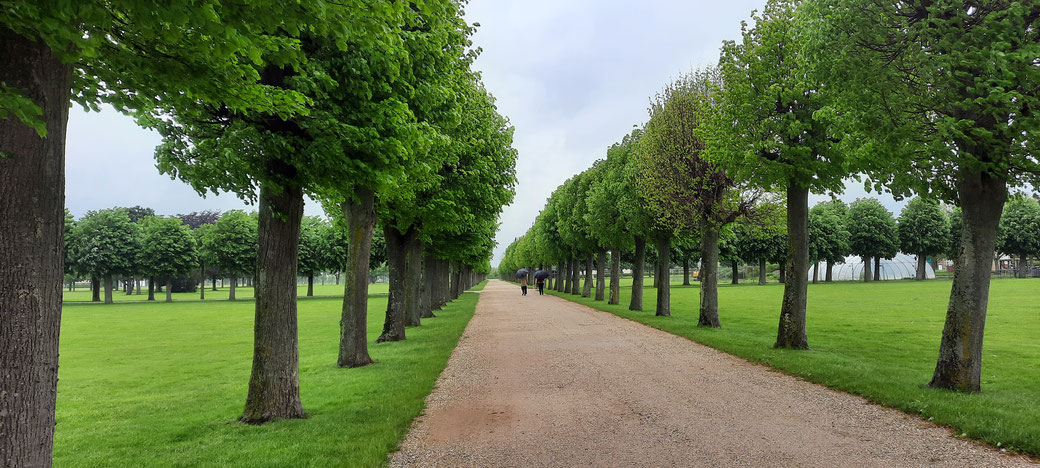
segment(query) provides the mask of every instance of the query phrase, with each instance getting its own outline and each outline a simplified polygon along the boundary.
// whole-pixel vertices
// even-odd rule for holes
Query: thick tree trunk
[[[561,277],[558,283],[558,292],[569,292],[570,290],[569,283],[570,279],[569,274],[569,261],[561,262],[560,273]]]
[[[778,282],[782,284],[786,284],[787,270],[787,263],[786,259],[781,260],[779,267],[779,278]]]
[[[212,282],[211,287],[211,291],[217,291],[217,278],[214,274],[211,279]]]
[[[45,139],[11,115],[0,120],[0,466],[51,466],[58,365],[59,330],[62,300],[65,183],[64,170],[65,141],[70,99],[72,66],[60,62],[45,44],[28,40],[0,24],[0,82],[20,92],[42,108],[47,134]]]
[[[307,276],[307,291],[306,296],[309,297],[313,297],[314,283],[314,277],[313,273],[309,273]]]
[[[645,252],[646,244],[645,239],[639,236],[635,236],[635,252],[633,266],[633,280],[629,310],[643,310],[643,288],[644,278]]]
[[[829,283],[833,281],[833,274],[832,276],[834,261],[828,259],[827,264],[825,282]]]
[[[872,271],[872,261],[871,257],[866,257],[862,257],[864,266],[863,271],[863,278],[864,282],[869,282],[873,281],[874,277]]]
[[[661,273],[661,269],[662,265],[659,255],[657,259],[654,263],[652,276],[653,280],[653,288],[657,289],[660,287]]]
[[[439,305],[440,308],[444,307],[450,300],[451,264],[449,260],[442,260],[440,263],[440,273],[439,288],[440,292]]]
[[[200,289],[199,287],[200,293],[200,300],[205,300],[205,276],[204,267],[200,269]]]
[[[708,226],[703,226],[701,232],[701,269],[699,274],[700,286],[699,290],[700,298],[698,326],[717,328],[721,327],[718,308],[718,291],[717,287],[718,277],[719,249],[719,240],[720,232]]]
[[[767,275],[766,271],[767,267],[767,263],[765,259],[759,259],[759,285],[763,285],[767,284]]]
[[[238,282],[238,278],[234,276],[230,276],[230,281],[229,296],[228,300],[232,301],[236,301],[236,290]],[[294,284],[295,286],[295,279]]]
[[[111,274],[104,276],[104,304],[111,304],[114,302],[113,297],[113,278]]]
[[[101,302],[101,284],[100,280],[96,277],[91,277],[91,286],[92,302]]]
[[[813,277],[812,282],[813,284],[817,284],[819,279],[819,262],[818,260],[814,262],[813,263]]]
[[[148,294],[147,301],[155,301],[155,281],[153,276],[148,279]]]
[[[879,256],[874,258],[874,270],[873,272],[875,281],[879,281],[881,280],[880,271],[880,265],[881,257]]]
[[[165,302],[172,302],[172,283],[171,279],[167,278],[166,285],[166,297]]]
[[[1016,273],[1019,278],[1027,278],[1027,254],[1021,254],[1019,264],[1017,270],[1016,268]],[[924,269],[922,266],[922,272]]]
[[[595,301],[603,301],[605,298],[605,292],[606,284],[605,280],[606,276],[606,251],[602,249],[599,252],[596,260],[596,284]]]
[[[731,280],[731,284],[739,284],[739,266],[737,260],[731,260],[732,275]]]
[[[346,220],[348,237],[346,269],[344,273],[344,295],[340,326],[341,330],[339,351],[337,366],[350,368],[363,366],[373,363],[367,348],[367,307],[371,246],[377,219],[374,207],[374,191],[360,187],[356,192],[359,201],[348,200],[340,204]]]
[[[794,181],[790,181],[787,189],[788,233],[787,274],[781,310],[776,344],[775,348],[808,349],[806,326],[806,311],[809,261],[808,254],[808,189],[797,186]]]
[[[594,280],[593,277],[593,258],[594,258],[592,254],[587,254],[585,261],[585,267],[584,282],[582,290],[582,297],[590,297],[591,295],[592,285]]]
[[[124,291],[125,295],[132,295],[133,293],[133,288],[130,277],[126,279],[124,279]]]
[[[433,290],[435,286],[436,270],[436,259],[431,256],[424,256],[422,260],[422,274],[420,298],[420,318],[431,318],[435,317],[433,312],[434,308],[434,297]]]
[[[405,244],[406,265],[404,282],[405,288],[405,325],[409,327],[421,326],[422,306],[422,281],[423,277],[422,254],[422,245],[419,239],[419,228],[413,227],[410,231]],[[471,286],[472,274],[467,274],[467,289]]]
[[[258,251],[256,277],[254,335],[254,351],[247,400],[241,421],[252,424],[259,424],[275,418],[306,418],[301,404],[298,379],[299,373],[297,309],[297,270],[299,238],[304,204],[303,193],[299,188],[287,187],[280,189],[262,184],[260,192]]]
[[[389,294],[382,334],[377,338],[377,343],[392,341],[398,341],[406,339],[405,329],[406,321],[406,303],[407,299],[406,288],[406,278],[408,265],[407,242],[408,233],[403,233],[392,226],[384,226],[384,232],[387,250],[387,264],[389,272]]]
[[[611,275],[610,280],[608,304],[620,304],[620,291],[621,269],[620,261],[621,253],[620,249],[614,248],[611,253],[611,268],[610,266]]]
[[[669,258],[670,252],[670,238],[663,235],[657,239],[658,254],[660,269],[659,273],[660,279],[657,293],[656,316],[670,316],[670,262]]]
[[[574,295],[580,295],[581,291],[580,276],[580,260],[576,257],[571,260],[571,293]]]
[[[917,258],[917,264],[916,281],[922,281],[926,279],[926,272],[927,256],[919,254]]]
[[[136,290],[136,295],[141,295],[141,286],[140,281],[138,277],[134,277],[134,282]]]
[[[1007,198],[1007,186],[1005,180],[978,174],[964,172],[959,176],[958,191],[963,212],[963,222],[960,251],[956,261],[957,267],[954,271],[953,284],[936,367],[929,386],[967,392],[977,392],[981,390],[981,373],[983,341],[990,283],[991,269],[1000,217]]]

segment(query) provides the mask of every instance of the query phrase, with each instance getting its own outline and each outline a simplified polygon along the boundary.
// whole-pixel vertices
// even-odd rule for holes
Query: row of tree
[[[478,51],[470,47],[473,28],[462,20],[462,1],[388,2],[304,0],[289,2],[225,2],[217,0],[117,0],[100,3],[51,0],[0,0],[0,183],[0,329],[0,388],[8,397],[0,400],[0,459],[16,466],[45,466],[50,464],[53,437],[63,259],[65,132],[71,100],[93,109],[106,102],[159,132],[164,142],[155,150],[158,170],[192,185],[199,193],[230,192],[249,202],[258,202],[254,355],[243,422],[305,417],[299,394],[296,307],[297,270],[305,194],[322,203],[346,236],[345,287],[338,365],[348,367],[370,364],[366,340],[368,274],[374,230],[378,223],[386,237],[391,288],[384,340],[404,339],[404,324],[418,325],[419,314],[474,282],[488,264],[500,209],[512,200],[515,177],[511,128],[470,66]],[[152,221],[172,233],[174,221]]]
[[[584,260],[587,278],[594,255],[600,272],[606,271],[604,250],[635,251],[633,308],[641,308],[642,259],[647,241],[657,244],[658,268],[668,268],[671,239],[696,232],[702,263],[699,325],[718,327],[717,269],[721,239],[733,230],[745,241],[785,234],[786,247],[776,254],[786,273],[776,344],[778,348],[807,349],[806,316],[808,274],[811,258],[838,260],[845,251],[875,258],[891,256],[904,236],[902,248],[923,257],[948,250],[939,201],[958,207],[951,228],[958,240],[952,256],[957,264],[932,387],[972,392],[980,390],[982,346],[992,262],[998,241],[1001,214],[1013,188],[1036,186],[1038,173],[1040,82],[1040,6],[1015,1],[984,5],[954,1],[887,3],[862,0],[772,0],[742,28],[742,39],[724,43],[717,66],[680,77],[651,100],[648,122],[608,150],[606,157],[556,190],[524,238],[510,246],[505,272],[518,265],[559,265],[564,287],[577,292],[579,260]],[[865,202],[849,207],[844,217],[836,205],[808,209],[808,193],[840,193],[849,177],[865,177],[867,186],[903,197],[916,193],[922,198],[907,208],[903,232],[878,203]],[[1012,243],[1028,241],[1018,228],[1008,228],[1003,250],[1023,252]],[[669,315],[668,281],[658,286],[658,315]],[[612,261],[611,302],[616,302],[618,260]],[[762,251],[751,257],[768,257],[769,246],[751,242],[744,250]],[[855,222],[877,225],[854,239]]]

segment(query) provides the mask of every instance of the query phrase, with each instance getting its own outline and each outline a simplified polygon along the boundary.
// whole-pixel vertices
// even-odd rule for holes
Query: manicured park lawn
[[[342,298],[326,297],[299,299],[300,379],[302,402],[310,418],[251,426],[235,422],[244,406],[252,354],[253,301],[232,302],[215,300],[166,303],[68,304],[63,308],[55,451],[56,466],[380,466],[407,431],[411,421],[418,413],[474,311],[478,294],[465,294],[417,328],[410,328],[405,342],[374,344],[383,320],[387,297],[373,294],[369,301],[369,336],[374,365],[357,369],[336,368]]]
[[[672,317],[655,317],[656,289],[647,286],[644,291],[644,311],[628,311],[630,289],[623,286],[621,306],[565,294],[566,298],[691,339],[695,341],[824,385],[865,396],[869,400],[916,414],[952,428],[957,435],[984,440],[996,446],[1040,456],[1040,279],[1000,279],[992,282],[985,341],[981,394],[963,394],[926,388],[935,366],[951,281],[895,281],[868,283],[850,282],[810,285],[807,317],[810,351],[773,350],[778,322],[782,284],[720,286],[720,316],[723,328],[719,330],[697,328],[699,287],[672,285]]]
[[[77,291],[69,291],[67,287],[63,290],[63,302],[90,302],[91,298],[89,287],[77,287]],[[344,292],[344,284],[336,285],[330,282],[324,285],[314,284],[314,296],[342,296]],[[147,301],[147,290],[143,286],[141,295],[127,295],[119,290],[113,291],[113,302],[130,302]],[[229,293],[229,286],[225,285],[214,291],[208,286],[205,294],[207,300],[227,300]],[[188,293],[173,293],[173,301],[199,301],[199,291]],[[236,299],[252,299],[254,295],[254,287],[238,286],[236,290]],[[369,294],[388,294],[388,282],[369,284]],[[302,298],[306,295],[307,289],[306,283],[298,286],[298,296]],[[156,301],[165,301],[165,292],[156,292],[155,297]],[[104,292],[102,291],[100,299],[104,300]]]

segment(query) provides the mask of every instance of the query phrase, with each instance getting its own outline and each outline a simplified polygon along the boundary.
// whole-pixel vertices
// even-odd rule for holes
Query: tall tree
[[[898,195],[928,194],[960,206],[963,214],[961,242],[945,324],[931,387],[973,392],[981,389],[982,350],[992,262],[998,233],[1000,215],[1011,187],[1037,183],[1040,165],[1035,156],[1040,150],[1040,85],[1040,68],[1035,65],[1040,52],[1040,4],[1019,1],[975,2],[944,0],[925,2],[875,2],[867,0],[807,1],[806,17],[818,18],[816,30],[810,35],[819,41],[813,50],[842,52],[827,63],[843,86],[843,120],[849,123],[847,130],[867,137],[858,148],[877,157],[867,173]]]
[[[308,286],[306,296],[313,296],[314,276],[324,270],[326,251],[330,248],[325,242],[328,225],[323,219],[313,216],[307,216],[302,219],[299,243],[299,251],[297,271],[306,277]]]
[[[849,243],[849,232],[846,226],[846,219],[847,207],[844,202],[835,199],[827,202],[821,202],[811,208],[809,215],[809,238],[810,258],[818,262],[822,260],[827,262],[827,268],[824,273],[825,281],[831,282],[833,278],[833,266],[843,261],[850,252]],[[814,273],[814,282],[817,277]]]
[[[77,243],[73,249],[77,256],[76,263],[81,270],[94,277],[101,279],[104,285],[105,303],[113,303],[112,293],[114,277],[130,273],[136,262],[136,254],[141,247],[139,225],[131,222],[125,209],[113,208],[88,212],[77,224],[73,235]]]
[[[869,281],[880,278],[880,258],[892,259],[898,253],[899,247],[898,227],[894,217],[878,200],[871,198],[862,198],[856,200],[849,206],[845,221],[849,236],[849,249],[852,254],[862,257],[864,262],[864,280]],[[872,258],[874,262],[873,277],[871,277],[871,270],[868,264]]]
[[[916,280],[926,280],[926,267],[927,257],[941,254],[946,250],[949,234],[949,222],[938,201],[916,197],[909,201],[900,214],[898,221],[898,235],[900,251],[917,255],[917,265]]]
[[[190,273],[198,266],[198,255],[195,238],[192,234],[191,229],[178,218],[152,216],[142,219],[141,224],[141,248],[137,253],[142,272],[151,277],[164,280],[166,287],[166,302],[172,302],[172,280],[176,277]]]
[[[236,291],[238,280],[241,276],[253,274],[256,268],[258,243],[258,226],[256,217],[239,210],[230,210],[223,215],[211,229],[206,232],[203,250],[212,256],[213,265],[220,269],[222,275],[226,275],[230,278],[229,300],[236,300]]]
[[[1005,206],[1001,216],[996,250],[1019,259],[1016,277],[1022,278],[1027,277],[1027,256],[1040,256],[1040,204],[1034,198],[1018,197],[1010,200]]]

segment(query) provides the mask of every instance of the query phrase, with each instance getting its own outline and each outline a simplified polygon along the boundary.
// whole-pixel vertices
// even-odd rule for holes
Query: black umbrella
[[[544,270],[539,270],[534,273],[534,278],[538,280],[543,280],[549,277],[550,273]]]
[[[522,268],[518,270],[517,269],[516,276],[518,278],[522,278],[527,277],[528,273],[529,273],[527,269],[526,268]]]

